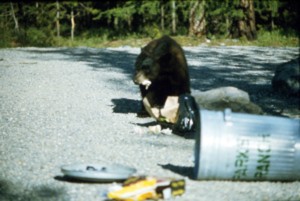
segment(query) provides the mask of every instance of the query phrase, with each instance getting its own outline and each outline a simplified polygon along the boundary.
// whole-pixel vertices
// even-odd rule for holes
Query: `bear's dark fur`
[[[135,65],[135,73],[133,79],[134,83],[139,85],[141,93],[142,98],[147,97],[150,103],[151,107],[156,107],[160,108],[163,107],[167,97],[170,96],[178,96],[181,94],[187,93],[190,94],[190,82],[187,63],[183,50],[179,44],[169,36],[164,36],[160,38],[152,41],[143,48],[142,48],[139,56],[137,57]],[[148,115],[147,114],[142,103],[142,111],[137,115],[140,116]]]

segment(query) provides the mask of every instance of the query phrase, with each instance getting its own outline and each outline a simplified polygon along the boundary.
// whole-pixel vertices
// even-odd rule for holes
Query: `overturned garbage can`
[[[289,181],[300,180],[300,120],[280,117],[267,116],[237,113],[233,113],[230,109],[225,109],[224,112],[218,111],[199,110],[199,125],[196,130],[195,157],[195,165],[194,169],[195,179],[204,180],[250,180],[261,181],[265,180],[274,181]]]

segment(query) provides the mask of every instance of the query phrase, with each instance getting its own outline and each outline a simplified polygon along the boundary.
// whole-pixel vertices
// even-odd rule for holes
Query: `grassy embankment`
[[[216,46],[254,46],[277,47],[299,47],[299,37],[295,34],[285,35],[278,31],[272,32],[259,32],[258,35],[257,40],[251,41],[244,39],[226,39],[222,38],[218,39],[213,39],[199,38],[183,36],[174,36],[173,38],[177,41],[183,46],[197,46],[201,45]],[[93,37],[89,38],[85,37],[79,37],[72,41],[66,38],[62,38],[56,41],[57,45],[59,46],[78,47],[76,46],[98,47],[111,47],[128,46],[139,47],[143,46],[154,38],[149,37],[145,37],[129,36],[116,39],[108,39],[108,37]]]
[[[30,34],[35,37],[28,37],[25,42],[17,42],[22,40],[15,39],[12,37],[7,37],[7,40],[0,43],[0,47],[23,47],[27,46],[62,47],[79,47],[79,46],[100,48],[109,47],[129,46],[136,47],[142,47],[154,38],[155,38],[161,34],[150,37],[145,37],[133,35],[126,36],[120,37],[110,37],[106,34],[100,35],[83,35],[75,37],[73,41],[69,38],[63,37],[58,38],[56,37],[49,38],[44,34],[38,33],[40,34]],[[174,36],[173,38],[179,42],[183,46],[197,46],[201,45],[214,46],[256,46],[279,47],[299,47],[299,38],[296,33],[290,34],[284,34],[280,31],[276,31],[270,32],[264,31],[262,32],[258,32],[257,40],[251,41],[242,38],[240,39],[213,38],[211,39],[201,38],[182,36]]]

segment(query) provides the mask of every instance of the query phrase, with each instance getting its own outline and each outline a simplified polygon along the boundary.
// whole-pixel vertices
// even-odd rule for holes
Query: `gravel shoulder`
[[[104,200],[103,196],[109,184],[74,183],[61,180],[60,167],[65,164],[80,163],[118,163],[136,168],[139,174],[153,175],[166,177],[185,178],[187,191],[183,196],[172,200],[194,201],[194,200],[300,200],[300,182],[242,182],[220,181],[197,181],[190,179],[193,163],[194,140],[181,138],[175,135],[150,134],[136,131],[155,121],[150,118],[137,118],[136,113],[139,109],[140,94],[137,86],[131,80],[135,58],[139,53],[140,49],[127,47],[99,49],[83,47],[79,48],[24,48],[0,49],[0,200]],[[276,66],[299,55],[299,48],[220,47],[201,47],[184,47],[190,69],[192,89],[202,91],[223,86],[234,86],[248,92],[252,101],[262,107],[266,114],[296,118],[300,117],[299,97],[284,97],[272,91],[271,82]]]

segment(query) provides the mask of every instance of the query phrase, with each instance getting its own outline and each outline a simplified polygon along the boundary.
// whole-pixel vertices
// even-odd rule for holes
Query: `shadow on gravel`
[[[154,126],[159,124],[155,121],[150,121],[152,122],[140,123],[132,123],[132,124],[140,126],[138,127],[143,127],[148,128],[150,126]]]
[[[193,167],[179,166],[174,165],[170,164],[166,164],[166,165],[159,164],[159,166],[160,166],[164,169],[169,170],[173,172],[181,175],[185,177],[187,177],[191,179],[193,179]]]
[[[132,99],[122,98],[118,98],[120,99],[112,99],[113,107],[113,112],[116,113],[125,113],[123,114],[132,113],[138,113],[140,109],[141,105],[141,101]]]
[[[33,59],[44,60],[49,61],[53,60],[55,61],[60,60],[71,61],[84,62],[84,65],[88,65],[90,67],[95,71],[100,70],[110,70],[114,69],[120,70],[125,74],[131,79],[133,73],[135,60],[138,55],[123,51],[113,50],[105,48],[91,48],[82,47],[78,48],[53,48],[27,49],[20,49],[19,51],[29,52],[34,53]],[[37,57],[37,54],[41,54],[43,57]],[[54,55],[57,54],[57,56]]]
[[[1,180],[0,178],[0,200],[3,201],[19,201],[17,200],[24,201],[65,201],[70,200],[64,188],[59,188],[47,185],[43,185],[30,187],[26,187],[26,188],[23,186],[18,184],[14,184],[6,180]]]
[[[249,93],[250,99],[251,101],[260,106],[267,115],[285,116],[286,113],[293,116],[299,116],[300,104],[300,96],[288,96],[275,92],[272,88],[271,80],[272,80],[276,68],[279,64],[284,63],[295,57],[293,54],[283,54],[277,53],[279,57],[273,56],[277,51],[270,52],[271,48],[263,48],[259,49],[251,48],[238,51],[238,48],[225,47],[211,48],[208,47],[201,49],[201,52],[196,52],[185,50],[188,60],[194,61],[189,65],[189,69],[192,89],[197,90],[204,91],[219,87],[230,86],[236,87]],[[276,50],[279,52],[283,50]]]
[[[188,62],[191,81],[191,89],[196,90],[204,91],[215,88],[226,86],[232,86],[243,90],[249,93],[251,101],[257,104],[269,115],[284,116],[286,112],[293,115],[299,115],[300,105],[300,97],[291,97],[278,94],[272,90],[271,81],[275,71],[276,66],[298,56],[300,53],[293,49],[277,48],[241,47],[200,47],[192,50],[188,48],[184,50]],[[120,72],[124,74],[131,80],[134,69],[134,63],[139,51],[135,54],[125,49],[118,50],[102,48],[91,48],[82,47],[78,48],[46,48],[20,49],[17,51],[32,52],[32,60],[44,60],[48,61],[55,60],[65,60],[81,62],[96,71],[102,70]],[[125,99],[115,100],[116,106],[113,112],[122,113],[135,112],[133,104],[133,100]],[[120,84],[117,79],[112,81],[117,85]],[[130,106],[120,106],[123,102]],[[138,86],[131,85],[133,88]],[[127,90],[132,91],[132,88]]]
[[[92,184],[107,183],[112,183],[112,181],[100,181],[102,182],[98,181],[85,181],[78,179],[65,176],[55,176],[54,179],[58,181],[65,182],[73,183],[84,184]]]

